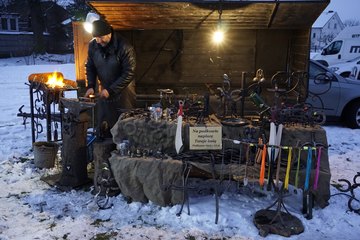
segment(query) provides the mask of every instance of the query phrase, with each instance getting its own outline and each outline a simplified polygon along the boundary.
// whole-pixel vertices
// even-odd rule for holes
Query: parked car
[[[349,77],[354,67],[358,67],[356,68],[360,69],[360,56],[350,60],[346,61],[345,63],[335,64],[331,66],[329,66],[329,69],[338,74],[346,78]]]
[[[309,70],[309,94],[306,101],[309,104],[320,111],[324,111],[324,112],[328,119],[337,119],[343,121],[349,128],[360,128],[360,80],[358,80],[359,71],[356,71],[357,76],[353,78],[345,78],[335,73],[328,68],[316,61],[310,59]]]

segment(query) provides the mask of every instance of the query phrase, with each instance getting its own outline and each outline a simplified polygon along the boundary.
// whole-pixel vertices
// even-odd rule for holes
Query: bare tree
[[[0,0],[0,7],[6,7],[14,0]]]
[[[87,5],[85,0],[74,0],[72,4],[69,4],[66,8],[76,20],[85,20],[87,13],[92,9]]]
[[[45,26],[43,14],[41,9],[40,0],[27,0],[29,6],[31,23],[31,27],[33,31],[35,39],[34,53],[38,54],[42,54],[46,52],[46,48],[43,33],[45,29]]]
[[[322,47],[323,47],[330,43],[335,37],[336,36],[332,33],[328,34],[322,35],[320,39],[319,40],[319,46]]]
[[[349,27],[352,26],[358,26],[360,25],[360,21],[355,19],[349,19],[344,21],[344,25]]]

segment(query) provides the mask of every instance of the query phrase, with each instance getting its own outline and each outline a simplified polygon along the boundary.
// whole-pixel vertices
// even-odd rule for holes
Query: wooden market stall
[[[202,95],[213,91],[223,84],[223,75],[226,74],[231,80],[231,89],[244,88],[251,85],[259,69],[264,73],[263,89],[274,89],[273,76],[280,72],[289,74],[302,73],[302,77],[287,99],[303,103],[307,95],[308,85],[306,72],[308,72],[311,28],[313,23],[329,3],[329,0],[266,0],[228,1],[222,0],[152,1],[100,0],[87,2],[92,9],[109,23],[116,31],[120,31],[132,44],[136,50],[137,60],[136,79],[136,108],[145,108],[159,100],[159,89],[172,89],[177,96],[184,96],[189,94]],[[168,189],[164,190],[160,184],[152,184],[143,174],[129,171],[136,162],[132,159],[127,166],[124,157],[112,156],[109,161],[118,164],[114,168],[120,172],[118,182],[122,191],[134,199],[141,201],[149,199],[161,205],[178,203],[179,196],[174,203]],[[330,196],[329,186],[330,174],[326,145],[326,133],[320,126],[297,126],[289,125],[284,128],[284,144],[296,146],[299,141],[304,143],[317,141],[321,141],[324,147],[321,157],[321,176],[319,181],[322,186],[315,194],[317,203],[324,208]],[[154,141],[155,146],[168,136],[169,141],[165,140],[170,152],[174,152],[174,144],[175,124],[159,123],[138,119],[124,119],[119,121],[113,132],[115,144],[121,144],[124,138],[134,139],[135,135],[141,140],[150,138],[146,130],[164,127],[159,134],[165,137]],[[76,74],[78,86],[86,86],[85,64],[87,55],[87,44],[92,37],[83,30],[82,23],[74,23],[74,34]],[[247,138],[243,128],[232,128],[235,126],[223,126],[223,137],[228,139]],[[211,40],[211,33],[219,27],[225,31],[225,41],[217,46]],[[176,172],[167,180],[175,182],[181,181],[181,161],[177,161]],[[273,105],[274,91],[263,91],[261,95],[269,105]],[[129,184],[137,182],[136,188],[145,192],[127,192]],[[148,157],[143,164],[157,165],[153,169],[158,168],[157,164],[164,165],[166,161],[149,161]],[[134,141],[138,147],[149,147],[149,142]],[[164,181],[163,176],[152,172],[152,176],[158,176],[157,181]],[[131,123],[132,133],[125,129],[127,123]],[[183,130],[186,139],[189,130],[187,125]],[[150,199],[156,196],[164,195],[164,199]],[[121,179],[127,175],[132,175],[132,179]],[[190,146],[185,139],[185,151]],[[149,185],[155,189],[147,191]],[[137,164],[139,168],[148,169]],[[301,181],[305,178],[303,171]],[[306,155],[302,161],[306,163]],[[142,126],[135,126],[138,122]]]

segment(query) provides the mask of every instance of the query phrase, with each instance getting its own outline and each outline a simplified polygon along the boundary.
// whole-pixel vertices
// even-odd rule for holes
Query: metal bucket
[[[55,161],[58,150],[58,144],[57,144],[53,142],[35,142],[34,144],[33,142],[34,158],[34,163],[36,167],[41,168],[53,168],[55,164]]]

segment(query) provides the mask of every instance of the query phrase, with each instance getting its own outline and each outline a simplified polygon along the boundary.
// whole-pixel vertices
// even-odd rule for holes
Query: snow
[[[89,189],[62,192],[42,181],[39,177],[55,174],[58,170],[58,165],[51,169],[39,169],[34,166],[31,144],[31,137],[29,120],[26,128],[22,124],[24,119],[17,117],[18,109],[21,105],[29,106],[28,86],[24,84],[30,74],[35,73],[59,71],[68,79],[75,79],[75,64],[68,61],[72,56],[47,55],[38,57],[0,59],[0,82],[1,86],[0,103],[0,218],[0,240],[19,239],[169,239],[261,239],[257,229],[253,223],[253,217],[256,211],[268,207],[274,200],[274,193],[265,191],[265,196],[261,197],[243,188],[237,189],[231,188],[220,196],[220,211],[218,224],[215,224],[215,200],[213,195],[192,195],[190,199],[191,215],[187,214],[186,206],[180,217],[175,216],[181,206],[160,207],[152,203],[144,204],[133,202],[129,204],[121,194],[110,198],[111,208],[102,210],[98,206]],[[286,238],[271,234],[266,239],[341,239],[345,240],[360,239],[360,215],[349,211],[347,204],[349,197],[342,195],[336,195],[330,198],[329,205],[323,209],[314,207],[312,220],[305,219],[301,213],[301,194],[290,191],[291,195],[284,200],[288,210],[303,223],[305,230],[302,234]],[[351,180],[360,169],[360,130],[353,130],[337,125],[324,126],[326,131],[329,145],[329,158],[332,176],[332,182],[337,183],[340,178]],[[340,192],[331,185],[331,193],[336,194]],[[355,189],[356,197],[360,198],[359,189]],[[59,62],[68,62],[64,64],[53,64]]]
[[[324,12],[331,11],[336,11],[339,15],[342,21],[351,20],[359,20],[359,17],[358,10],[360,6],[360,2],[357,0],[330,0],[329,4],[324,11]]]
[[[325,12],[325,11],[320,14],[320,15],[313,24],[312,27],[313,28],[323,28],[328,21],[334,16],[336,12]]]

